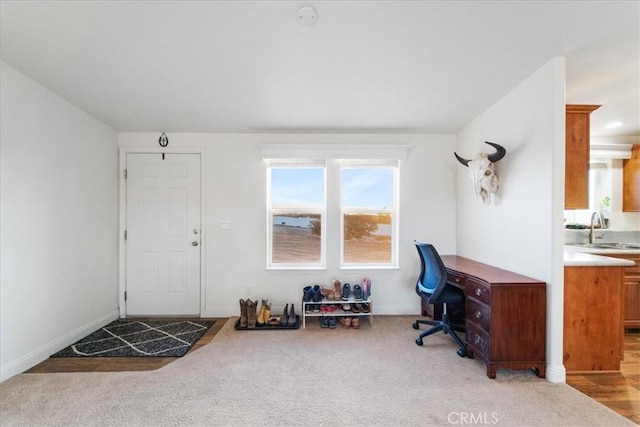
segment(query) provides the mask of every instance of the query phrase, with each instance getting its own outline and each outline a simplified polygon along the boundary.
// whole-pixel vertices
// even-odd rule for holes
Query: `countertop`
[[[625,255],[640,255],[640,250],[630,249],[621,250],[619,249],[607,249],[593,248],[569,245],[564,245],[564,266],[632,266],[636,265],[633,261],[606,256],[610,254]]]

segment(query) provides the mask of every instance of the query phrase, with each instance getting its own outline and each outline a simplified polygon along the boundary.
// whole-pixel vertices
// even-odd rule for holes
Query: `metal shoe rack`
[[[323,300],[319,302],[302,302],[302,311],[301,315],[302,321],[302,328],[306,328],[306,318],[309,317],[336,316],[334,317],[363,317],[368,316],[370,325],[373,325],[373,305],[371,297],[367,299],[357,301],[352,295],[347,301],[339,300],[340,301]],[[358,303],[365,303],[369,304],[369,313],[355,313],[351,311],[344,311],[341,309],[342,304],[347,304]],[[313,312],[307,312],[306,308],[309,305],[337,305],[341,307],[331,313]]]

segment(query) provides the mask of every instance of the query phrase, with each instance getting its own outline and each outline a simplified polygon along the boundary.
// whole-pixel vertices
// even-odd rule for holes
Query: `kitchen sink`
[[[640,250],[640,243],[596,243],[594,244],[578,244],[574,245],[583,247],[601,249],[636,250]]]

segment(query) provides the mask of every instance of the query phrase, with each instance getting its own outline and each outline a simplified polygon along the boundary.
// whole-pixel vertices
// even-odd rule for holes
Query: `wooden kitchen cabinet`
[[[589,162],[590,140],[590,116],[591,112],[599,108],[601,105],[582,105],[566,104],[565,138],[565,209],[588,209],[588,178]]]
[[[631,158],[623,161],[623,212],[640,212],[640,144],[634,144],[632,147],[632,154]]]
[[[623,267],[623,323],[625,329],[636,328],[640,328],[640,255],[628,254],[611,254],[607,253],[602,255],[630,260],[635,262],[636,266]]]
[[[623,347],[623,266],[564,266],[564,305],[563,362],[567,373],[610,372],[620,370],[620,362],[624,356]]]

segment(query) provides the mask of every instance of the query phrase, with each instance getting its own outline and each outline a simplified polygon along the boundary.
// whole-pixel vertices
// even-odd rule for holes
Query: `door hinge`
[[[127,178],[127,169],[124,169],[123,174],[124,179],[126,180]]]
[[[127,291],[125,291],[124,294],[124,301],[127,301]]]
[[[127,230],[125,230],[124,233],[124,240],[127,240]]]

